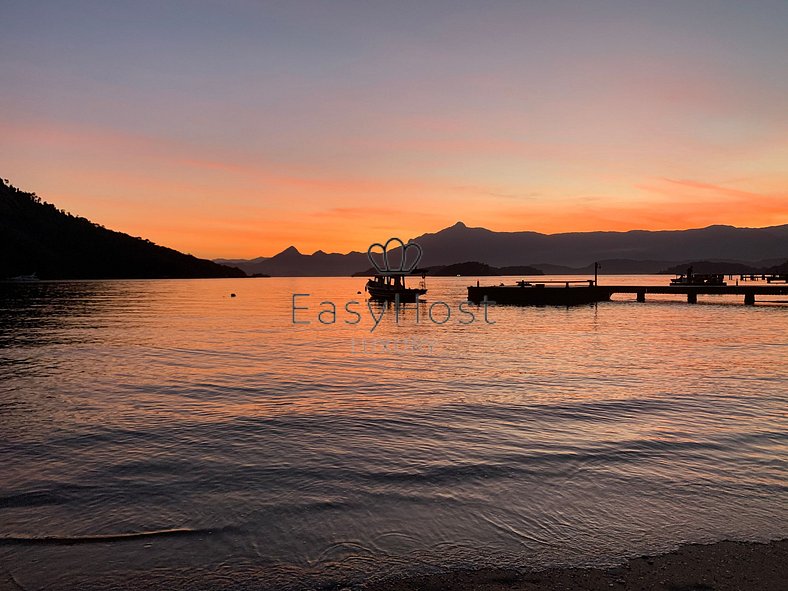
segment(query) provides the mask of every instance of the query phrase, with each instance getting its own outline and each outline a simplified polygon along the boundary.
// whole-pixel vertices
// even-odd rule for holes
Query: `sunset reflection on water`
[[[705,297],[696,306],[667,297],[644,303],[617,301],[569,309],[492,307],[489,322],[415,323],[415,305],[405,306],[398,325],[388,316],[373,332],[369,321],[323,325],[315,319],[321,301],[364,303],[362,278],[281,278],[240,280],[61,282],[0,286],[0,465],[0,558],[26,588],[87,588],[88,581],[165,584],[186,589],[195,581],[220,589],[223,577],[265,588],[321,584],[458,567],[606,563],[618,557],[667,549],[680,542],[773,538],[784,534],[788,525],[785,496],[788,307],[779,305],[742,306],[739,298]],[[433,278],[419,317],[436,300],[456,308],[476,278]],[[132,532],[152,535],[120,542],[38,543],[47,536],[73,540]],[[292,324],[293,293],[308,293],[308,325]],[[361,349],[360,343],[415,342],[430,348]],[[619,283],[667,280],[663,277],[608,278]],[[80,567],[89,556],[91,572]]]

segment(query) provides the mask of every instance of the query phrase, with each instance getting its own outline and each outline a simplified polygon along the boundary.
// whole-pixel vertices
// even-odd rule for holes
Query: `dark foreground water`
[[[475,320],[458,308],[470,279],[432,279],[427,305],[403,309],[398,324],[389,308],[377,328],[360,294],[362,279],[277,279],[245,280],[70,282],[0,285],[0,588],[49,589],[135,588],[201,589],[334,588],[420,573],[481,566],[528,568],[550,565],[607,564],[627,556],[664,551],[680,543],[726,539],[765,540],[788,536],[788,306],[773,304],[742,306],[739,298],[702,298],[697,306],[669,298],[644,304],[620,301],[579,308],[490,308],[472,308]],[[337,305],[336,324],[319,324],[320,301]],[[607,278],[608,282],[667,281],[666,277]],[[311,323],[293,325],[292,293],[311,294],[297,298],[296,320]]]

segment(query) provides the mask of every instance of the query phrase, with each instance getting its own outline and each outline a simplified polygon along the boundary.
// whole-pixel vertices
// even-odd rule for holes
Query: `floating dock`
[[[599,287],[591,280],[584,281],[548,281],[531,283],[522,281],[515,285],[483,286],[468,286],[468,300],[478,304],[486,300],[498,304],[521,305],[533,305],[537,306],[552,305],[566,306],[587,304],[611,299],[611,293],[607,287]]]

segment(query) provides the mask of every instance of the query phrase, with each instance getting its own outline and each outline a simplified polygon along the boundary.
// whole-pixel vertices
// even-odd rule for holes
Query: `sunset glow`
[[[501,231],[531,230],[549,233],[592,230],[679,229],[717,224],[764,226],[788,223],[788,34],[788,3],[760,2],[757,9],[734,2],[676,3],[672,11],[662,3],[562,3],[392,3],[375,6],[355,2],[221,3],[109,6],[103,3],[35,4],[6,1],[0,11],[5,30],[0,40],[0,67],[5,89],[0,98],[0,175],[64,209],[112,228],[207,258],[270,256],[293,244],[303,252],[364,250],[369,243],[394,234],[407,238],[462,222]]]

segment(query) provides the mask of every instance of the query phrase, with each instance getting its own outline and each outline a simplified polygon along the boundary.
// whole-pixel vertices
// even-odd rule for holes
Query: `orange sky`
[[[788,13],[779,3],[754,13],[725,2],[715,16],[687,6],[601,3],[594,9],[502,2],[489,11],[474,3],[448,12],[440,2],[393,10],[337,3],[331,12],[317,4],[179,10],[146,6],[135,20],[118,7],[72,14],[53,2],[51,10],[33,15],[25,2],[9,7],[4,15],[8,32],[0,42],[0,70],[7,90],[0,98],[0,175],[62,208],[107,226],[206,258],[270,256],[293,244],[303,252],[365,250],[368,244],[395,235],[408,239],[458,222],[500,230],[568,231],[690,228],[716,224],[762,226],[788,223],[788,70],[783,66],[788,44],[778,24]]]

